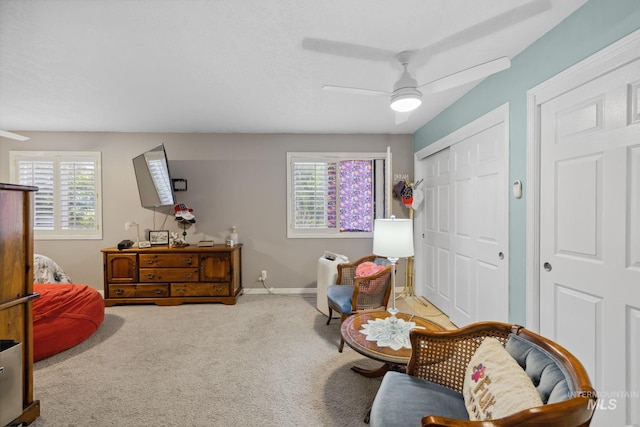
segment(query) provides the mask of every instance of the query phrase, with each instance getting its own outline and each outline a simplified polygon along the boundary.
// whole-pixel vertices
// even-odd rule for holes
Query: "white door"
[[[446,148],[422,160],[423,181],[415,190],[424,192],[424,207],[415,212],[415,226],[421,230],[421,238],[415,240],[421,244],[416,249],[417,255],[422,262],[416,263],[416,281],[425,285],[420,293],[426,296],[432,304],[436,305],[442,311],[448,314],[452,311],[452,295],[450,281],[451,247],[451,222],[450,197],[451,189],[449,171],[449,148]]]
[[[416,170],[416,179],[424,178],[425,206],[416,213],[417,238],[420,243],[416,254],[420,261],[416,268],[416,284],[423,284],[420,289],[427,298],[449,316],[452,322],[459,326],[482,320],[508,321],[509,288],[508,283],[508,144],[508,106],[503,106],[450,135],[448,147],[419,161]]]
[[[594,78],[572,83],[571,89],[540,104],[540,305],[540,332],[569,349],[584,364],[601,399],[592,425],[601,426],[640,424],[640,224],[640,59]]]

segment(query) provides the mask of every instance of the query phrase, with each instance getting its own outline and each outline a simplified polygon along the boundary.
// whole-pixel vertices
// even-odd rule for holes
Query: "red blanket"
[[[77,345],[92,335],[104,321],[104,302],[100,293],[90,286],[74,284],[34,284],[34,292],[40,293],[40,297],[33,301],[33,322],[34,362],[46,358]]]

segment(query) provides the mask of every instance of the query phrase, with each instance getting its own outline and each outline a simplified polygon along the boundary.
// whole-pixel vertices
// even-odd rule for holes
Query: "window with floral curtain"
[[[288,184],[289,188],[288,237],[365,237],[364,233],[372,233],[374,218],[384,216],[384,172],[385,163],[384,154],[367,155],[348,153],[331,156],[325,153],[316,154],[304,153],[288,153]]]

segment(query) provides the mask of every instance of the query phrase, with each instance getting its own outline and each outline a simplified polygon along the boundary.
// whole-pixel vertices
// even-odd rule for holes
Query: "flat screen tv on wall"
[[[176,201],[172,186],[172,182],[165,148],[162,144],[132,159],[142,207],[147,208],[157,208],[176,205]]]

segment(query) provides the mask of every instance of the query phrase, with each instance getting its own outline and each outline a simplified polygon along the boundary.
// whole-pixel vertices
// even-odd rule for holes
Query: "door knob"
[[[549,262],[545,262],[543,266],[544,270],[548,272],[552,270],[552,267],[550,263]]]
[[[499,252],[498,254],[498,258],[501,260],[505,259],[504,258],[504,256],[503,252]]]

